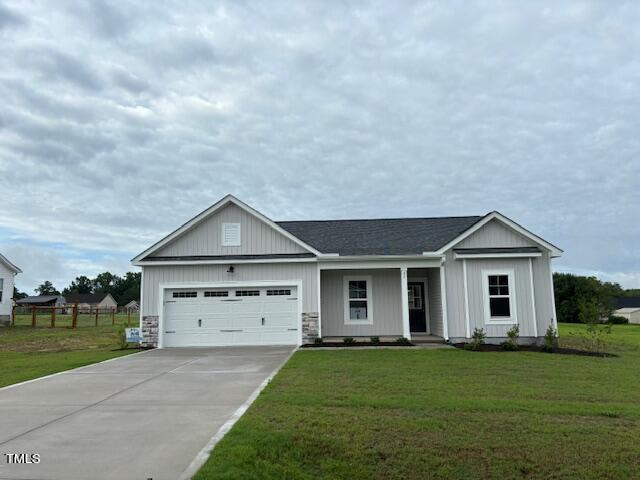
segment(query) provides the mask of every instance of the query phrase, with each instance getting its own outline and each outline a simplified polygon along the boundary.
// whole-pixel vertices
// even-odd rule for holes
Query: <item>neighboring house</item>
[[[122,307],[124,311],[130,311],[134,312],[135,311],[139,311],[139,304],[136,300],[132,300]]]
[[[45,307],[60,306],[64,306],[66,302],[65,297],[58,295],[41,295],[37,296],[28,296],[15,301],[16,305],[24,307]]]
[[[85,311],[99,309],[113,309],[117,308],[117,303],[111,295],[112,294],[98,293],[90,293],[88,294],[69,294],[65,296],[67,304],[78,304],[78,309],[81,311]]]
[[[630,323],[640,324],[640,297],[618,297],[616,300],[616,308],[613,315],[621,316],[628,319]]]
[[[518,324],[522,343],[540,342],[549,326],[557,327],[552,282],[551,258],[560,256],[563,251],[495,211],[483,216],[458,217],[274,222],[230,194],[134,258],[131,263],[142,268],[141,321],[145,345],[162,347],[204,345],[300,344],[314,341],[315,337],[423,337],[429,334],[450,342],[468,341],[475,328],[483,328],[490,343],[502,342],[511,326]]]
[[[6,326],[11,324],[11,319],[13,303],[14,283],[15,275],[23,272],[0,253],[0,326]]]

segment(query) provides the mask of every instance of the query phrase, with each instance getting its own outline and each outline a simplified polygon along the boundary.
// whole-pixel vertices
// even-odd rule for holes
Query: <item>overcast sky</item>
[[[444,2],[275,2],[149,1],[87,2],[0,0],[0,251],[25,270],[17,279],[18,288],[31,292],[40,281],[51,280],[61,289],[77,275],[128,271],[130,258],[229,192],[276,220],[375,217],[473,215],[497,209],[565,250],[565,256],[554,261],[555,270],[594,274],[630,287],[640,287],[640,5],[637,1],[567,2],[478,1]]]

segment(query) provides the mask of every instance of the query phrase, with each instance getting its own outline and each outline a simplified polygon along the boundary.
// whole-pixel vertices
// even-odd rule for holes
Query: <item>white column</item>
[[[443,333],[445,340],[449,340],[448,325],[448,311],[446,291],[446,281],[444,260],[443,260],[440,267],[441,298],[442,302]]]
[[[408,339],[412,338],[411,337],[410,330],[409,313],[408,292],[408,280],[407,267],[400,267],[401,279],[401,298],[402,314],[403,336]]]

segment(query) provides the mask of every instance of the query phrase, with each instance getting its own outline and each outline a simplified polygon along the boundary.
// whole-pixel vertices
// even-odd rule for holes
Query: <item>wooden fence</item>
[[[101,323],[100,320],[106,318],[111,325],[115,325],[117,309],[109,307],[100,308],[96,307],[91,307],[87,309],[80,309],[77,303],[72,305],[54,306],[15,306],[14,304],[11,317],[12,321],[12,326],[16,326],[16,318],[19,314],[23,317],[30,315],[30,322],[33,329],[38,325],[38,321],[42,322],[42,317],[47,318],[47,324],[52,328],[56,328],[56,323],[61,317],[65,319],[65,327],[76,329],[79,324],[78,320],[82,315],[83,319],[83,326],[97,326]],[[132,314],[137,313],[130,310],[123,314],[118,314],[118,320],[123,322],[126,317],[126,324],[131,326],[132,320]],[[137,324],[138,318],[133,319]],[[68,326],[70,313],[71,320]]]

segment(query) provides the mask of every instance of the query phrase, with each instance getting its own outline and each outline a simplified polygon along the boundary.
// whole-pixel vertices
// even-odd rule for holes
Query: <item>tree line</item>
[[[77,277],[66,287],[61,292],[56,288],[51,281],[46,281],[41,284],[34,290],[36,295],[60,295],[98,293],[111,294],[116,302],[120,305],[124,305],[133,300],[139,301],[140,297],[141,272],[128,272],[123,276],[115,275],[109,272],[104,272],[92,278],[82,275]],[[14,298],[18,299],[26,297],[26,293],[20,292],[14,288]]]
[[[615,308],[615,297],[627,297],[640,296],[640,289],[623,289],[618,283],[610,282],[604,282],[595,277],[580,276],[568,273],[554,273],[553,278],[557,317],[559,322],[580,323],[590,323],[605,320],[610,318]]]

